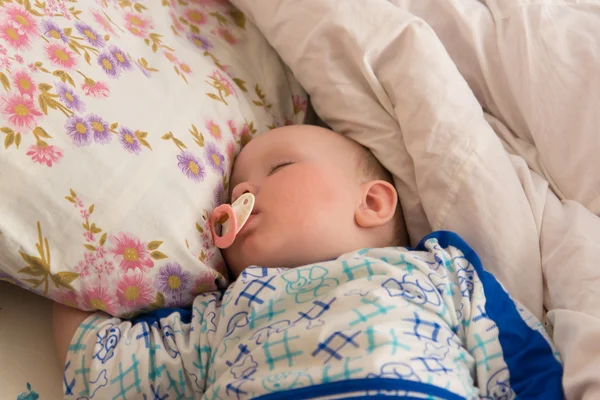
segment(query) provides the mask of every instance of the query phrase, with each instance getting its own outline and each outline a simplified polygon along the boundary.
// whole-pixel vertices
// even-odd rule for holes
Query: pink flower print
[[[119,76],[119,66],[113,58],[110,53],[104,52],[106,53],[101,53],[98,57],[98,63],[111,78],[115,78]]]
[[[176,156],[178,160],[178,165],[182,172],[190,179],[194,181],[199,182],[203,180],[205,176],[205,168],[195,156],[191,153],[186,151]]]
[[[83,233],[83,235],[87,242],[94,242],[95,240],[95,235],[91,232],[87,231]]]
[[[38,70],[38,68],[36,67],[34,63],[30,63],[29,62],[28,67],[31,72],[37,72]]]
[[[44,20],[42,24],[42,30],[45,36],[53,39],[60,40],[65,43],[68,43],[69,40],[60,27],[52,20]]]
[[[55,83],[57,93],[66,106],[68,108],[73,111],[81,112],[85,110],[85,105],[80,99],[80,98],[71,87],[61,82]]]
[[[199,10],[193,9],[189,9],[185,14],[188,20],[191,24],[197,24],[195,25],[205,24],[207,21],[207,17],[205,13]]]
[[[33,161],[40,164],[44,164],[49,167],[52,167],[54,163],[58,163],[63,156],[63,151],[59,148],[54,146],[50,146],[42,142],[38,142],[38,144],[30,146],[26,154],[28,156],[30,156]]]
[[[61,44],[57,43],[52,43],[45,46],[46,53],[52,63],[62,68],[70,69],[74,67],[76,63],[76,59],[74,54],[65,46]]]
[[[56,298],[57,302],[73,308],[78,308],[77,295],[74,291],[68,290],[62,290],[57,294]]]
[[[148,35],[148,30],[152,28],[151,22],[140,15],[128,11],[125,15],[125,25],[126,29],[134,35],[140,37],[144,37]]]
[[[224,27],[220,27],[216,30],[216,34],[226,41],[228,43],[231,45],[236,45],[238,41],[238,39],[234,36],[230,30]]]
[[[97,23],[103,27],[106,31],[112,34],[114,34],[115,33],[109,21],[105,19],[105,17],[99,12],[95,10],[93,12],[92,10],[92,15]]]
[[[90,268],[91,266],[87,263],[83,261],[79,261],[77,265],[74,268],[75,272],[79,273],[81,277],[86,277],[90,275]]]
[[[227,123],[231,133],[235,138],[237,135],[238,129],[236,126],[234,121],[232,120],[228,120]]]
[[[212,241],[208,240],[209,241],[205,241],[202,243],[204,250],[210,250],[213,246],[213,245]],[[205,260],[206,262],[206,259]]]
[[[207,242],[211,240],[211,237],[209,233],[208,233],[206,229],[200,236],[202,241],[205,242]]]
[[[92,113],[88,118],[88,122],[92,129],[94,135],[94,139],[97,143],[106,144],[110,142],[112,138],[110,130],[109,124],[105,121],[99,116]]]
[[[307,100],[302,96],[298,95],[294,95],[293,94],[292,99],[294,110],[294,115],[296,115],[300,113],[301,112],[306,112],[307,108]]]
[[[176,56],[172,53],[168,51],[165,51],[164,54],[167,59],[172,63],[178,63],[178,60]]]
[[[89,217],[90,215],[88,210],[84,208],[83,207],[80,211],[80,216],[84,219],[90,218]]]
[[[192,292],[194,296],[207,292],[217,290],[215,277],[211,273],[207,273],[195,280]]]
[[[19,91],[21,95],[27,95],[33,97],[35,93],[36,89],[36,85],[30,75],[25,70],[21,70],[14,73],[13,78],[13,82],[15,86]]]
[[[8,7],[5,9],[6,15],[6,20],[12,21],[18,25],[19,31],[25,34],[36,34],[38,30],[37,23],[31,14],[23,8],[14,6],[16,7]]]
[[[198,34],[194,34],[190,36],[190,39],[196,47],[206,51],[210,50],[213,46],[210,41],[203,36]]]
[[[250,129],[247,123],[244,123],[243,127],[242,128],[240,136],[240,140],[243,145],[247,144],[252,138],[251,134]]]
[[[105,260],[101,260],[96,264],[94,268],[96,273],[100,279],[105,276],[110,276],[114,270],[115,269],[114,264],[110,261]]]
[[[124,148],[128,151],[135,154],[139,154],[142,149],[141,145],[139,141],[135,135],[134,132],[127,128],[122,127],[119,132],[119,139]]]
[[[110,314],[114,314],[115,308],[115,304],[114,295],[111,294],[106,287],[100,286],[85,287],[81,293],[81,308],[88,310],[99,310]]]
[[[11,60],[7,57],[3,57],[0,61],[0,65],[5,69],[10,69],[12,64]]]
[[[125,70],[132,70],[133,68],[132,64],[129,58],[125,52],[115,46],[110,46],[109,50],[112,57],[118,67]]]
[[[214,143],[208,143],[205,148],[206,154],[206,158],[211,168],[220,175],[224,175],[224,166],[225,158]]]
[[[104,269],[105,273],[110,274],[115,270],[115,266],[114,265],[111,261],[106,261],[106,260],[102,262],[102,265]]]
[[[64,17],[68,20],[72,19],[71,18],[71,14],[68,12],[67,8],[67,5],[62,1],[64,0],[59,0],[59,8],[62,15]]]
[[[96,257],[99,259],[103,259],[106,254],[106,251],[104,247],[102,246],[98,246],[96,249]],[[114,266],[113,267],[114,269]]]
[[[114,246],[110,250],[114,257],[119,261],[119,265],[122,270],[126,272],[126,271],[138,269],[143,272],[152,268],[153,268],[154,264],[147,249],[146,244],[140,241],[140,239],[126,233],[121,233],[121,234],[113,237]]]
[[[20,64],[23,64],[24,62],[24,60],[22,56],[18,54],[15,54],[14,57],[15,61]]]
[[[139,308],[151,304],[153,300],[154,294],[149,277],[146,277],[141,271],[137,271],[132,274],[124,275],[117,286],[117,296],[121,305],[130,309]]]
[[[94,82],[92,79],[88,80],[86,79],[85,83],[81,86],[87,96],[94,97],[108,97],[110,91],[108,85],[102,82]]]
[[[228,143],[226,147],[226,153],[228,160],[228,162],[231,164],[233,162],[235,154],[236,146],[234,141],[232,141]]]
[[[237,95],[230,81],[217,70],[216,70],[209,76],[219,83],[222,87],[226,97],[230,95],[232,95],[237,96]]]
[[[25,32],[17,22],[12,21],[8,21],[1,25],[0,26],[0,37],[11,47],[18,50],[27,49],[30,44],[30,39]]]
[[[103,47],[105,43],[103,37],[89,25],[78,21],[75,25],[76,30],[93,46],[97,48]]]
[[[190,74],[192,72],[191,67],[184,63],[180,63],[179,65],[180,69],[183,73]]]
[[[212,120],[208,120],[205,124],[206,129],[207,129],[212,136],[218,141],[216,142],[220,142],[222,138],[222,132],[220,127]]]
[[[2,98],[2,113],[7,116],[10,123],[17,128],[34,128],[37,119],[43,114],[38,110],[37,110],[33,101],[32,97],[25,95],[26,96],[13,94],[6,97]]]
[[[84,261],[92,267],[93,267],[96,261],[95,253],[91,252],[86,252],[84,255]]]
[[[69,118],[66,123],[65,126],[67,133],[72,139],[74,144],[78,147],[82,147],[86,146],[90,144],[92,140],[92,129],[88,122],[85,118],[74,115]]]
[[[177,32],[180,32],[184,30],[185,29],[181,22],[179,20],[177,16],[171,11],[170,10],[169,14],[171,18],[173,25]]]
[[[7,55],[8,53],[7,49],[3,46],[0,43],[0,55]]]

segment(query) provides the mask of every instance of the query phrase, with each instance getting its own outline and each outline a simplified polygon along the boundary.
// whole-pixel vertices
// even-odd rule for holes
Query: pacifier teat
[[[210,217],[209,223],[214,243],[218,247],[224,249],[230,247],[233,243],[237,235],[247,221],[252,212],[255,201],[254,195],[250,193],[244,193],[232,204],[223,204],[214,209]],[[221,227],[221,234],[216,233],[219,224]]]

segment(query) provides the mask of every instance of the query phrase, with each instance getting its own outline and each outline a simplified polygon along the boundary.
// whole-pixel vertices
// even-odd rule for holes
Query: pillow
[[[70,3],[54,0],[44,2],[16,1],[0,6],[0,236],[0,277],[54,300],[84,310],[101,310],[121,318],[149,309],[190,304],[195,294],[226,285],[224,261],[212,242],[207,225],[209,212],[222,201],[235,152],[258,132],[285,124],[303,123],[307,101],[303,91],[256,28],[226,1],[191,0],[187,1],[86,2]]]

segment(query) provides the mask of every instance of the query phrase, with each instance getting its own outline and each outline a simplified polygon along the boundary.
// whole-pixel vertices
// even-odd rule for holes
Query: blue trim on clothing
[[[405,391],[438,397],[445,400],[465,400],[465,398],[443,388],[426,383],[401,379],[389,378],[364,378],[359,379],[339,381],[272,393],[256,397],[256,399],[267,400],[275,400],[279,399],[286,400],[302,398],[306,399],[325,396],[339,395],[347,393],[353,396],[352,398],[364,398],[364,396],[358,396],[351,394],[354,392],[377,391]],[[391,396],[380,395],[382,398]],[[412,397],[405,397],[409,399]]]
[[[530,328],[521,317],[514,302],[491,273],[485,271],[476,252],[455,233],[446,231],[437,231],[426,236],[421,240],[416,249],[422,251],[427,251],[423,243],[430,239],[436,239],[442,248],[452,246],[460,250],[475,269],[483,285],[486,298],[485,310],[489,318],[495,322],[499,330],[499,339],[503,352],[504,360],[508,367],[510,376],[510,386],[519,399],[531,399],[560,400],[564,399],[562,383],[562,366],[555,358],[551,347],[540,333]],[[479,385],[486,384],[479,381]]]
[[[191,323],[192,315],[192,307],[188,308],[167,308],[155,310],[150,312],[138,315],[134,317],[130,320],[132,324],[135,324],[145,322],[151,326],[155,323],[159,323],[161,319],[166,318],[174,313],[179,313],[180,315],[181,322],[187,324]]]

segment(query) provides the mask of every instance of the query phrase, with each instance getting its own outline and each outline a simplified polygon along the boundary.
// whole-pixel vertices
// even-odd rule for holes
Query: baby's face
[[[232,246],[223,252],[229,267],[236,277],[245,268],[252,265],[267,267],[293,267],[335,258],[343,253],[353,250],[357,229],[354,217],[355,208],[360,205],[360,185],[358,181],[356,164],[351,145],[332,132],[316,127],[292,126],[277,129],[256,137],[244,148],[236,160],[231,178],[232,202],[243,193],[249,192],[255,195],[255,204],[253,213],[238,235]]]

